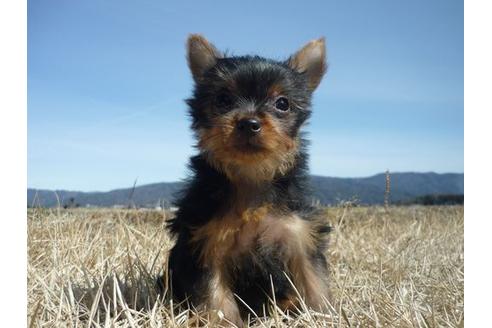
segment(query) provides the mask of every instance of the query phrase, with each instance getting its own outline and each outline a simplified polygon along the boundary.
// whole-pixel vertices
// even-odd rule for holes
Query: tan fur
[[[267,95],[271,98],[273,99],[282,94],[283,93],[283,89],[281,85],[277,84],[273,84],[267,91]]]
[[[214,45],[210,43],[202,36],[198,34],[191,34],[187,41],[187,54],[188,64],[193,76],[196,81],[200,81],[204,72],[208,69],[215,65],[217,59],[222,57],[222,54],[216,49]]]
[[[208,224],[193,231],[192,242],[202,241],[202,247],[200,250],[200,259],[205,266],[212,267],[221,267],[224,260],[245,252],[249,250],[254,238],[258,233],[261,220],[265,218],[271,205],[265,204],[255,208],[241,208],[241,204],[237,204],[225,214],[222,217],[211,220]]]
[[[283,311],[295,311],[295,310],[300,308],[299,306],[298,297],[294,294],[290,294],[292,295],[288,295],[285,299],[277,301],[277,306]]]
[[[327,295],[328,291],[325,279],[321,278],[319,274],[308,259],[310,253],[314,251],[316,245],[312,223],[301,219],[295,215],[280,220],[273,218],[270,220],[266,220],[261,242],[274,244],[280,242],[285,252],[285,256],[294,284],[307,304],[314,308],[319,308],[323,301],[322,295]]]
[[[212,279],[210,280],[209,289],[209,294],[207,300],[207,309],[209,310],[212,317],[212,325],[220,324],[222,326],[227,325],[221,317],[221,316],[225,317],[228,321],[239,327],[242,327],[242,321],[238,307],[232,291],[228,287],[222,272],[220,271],[214,271]]]
[[[289,65],[291,68],[307,75],[310,89],[313,90],[318,86],[327,68],[326,59],[325,39],[323,38],[311,41],[289,59]]]
[[[280,247],[282,255],[292,276],[294,284],[307,304],[314,308],[319,308],[323,301],[322,296],[328,292],[326,281],[316,272],[308,258],[315,248],[315,239],[312,223],[304,220],[293,214],[286,215],[272,209],[271,204],[264,204],[254,208],[236,206],[220,217],[213,219],[206,225],[194,231],[192,242],[201,241],[202,248],[200,252],[202,263],[213,272],[214,277],[208,302],[213,309],[220,309],[228,316],[226,312],[235,317],[237,311],[232,304],[236,304],[229,287],[225,273],[225,261],[251,250],[254,241],[258,239],[259,245]],[[288,300],[279,300],[282,309],[294,309],[297,304],[296,296],[292,295]]]
[[[295,254],[293,258],[291,258],[289,268],[293,277],[293,280],[296,287],[306,303],[311,308],[319,310],[323,304],[323,296],[327,297],[328,293],[327,283],[313,267],[312,263],[302,254]]]
[[[242,322],[237,304],[229,285],[224,261],[239,254],[247,251],[251,248],[251,244],[258,231],[258,227],[261,220],[265,218],[271,206],[270,204],[264,204],[255,208],[245,208],[243,202],[236,202],[234,207],[221,217],[210,221],[208,224],[193,231],[192,242],[201,242],[200,257],[202,264],[212,272],[212,278],[209,285],[209,291],[206,302],[207,307],[215,317],[215,322],[220,323],[218,311],[221,311],[227,320],[232,322],[237,326],[241,326]]]
[[[230,180],[235,182],[246,180],[258,183],[271,180],[278,174],[283,174],[293,165],[298,148],[299,140],[291,138],[282,131],[278,124],[269,114],[266,114],[259,118],[262,126],[261,134],[255,139],[259,149],[254,151],[245,151],[241,148],[237,137],[234,130],[235,125],[243,116],[238,115],[231,117],[223,116],[208,129],[199,130],[199,145],[201,149],[205,150],[206,159],[213,166],[227,175]]]

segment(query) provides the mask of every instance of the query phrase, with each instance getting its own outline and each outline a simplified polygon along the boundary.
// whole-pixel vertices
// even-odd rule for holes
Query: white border
[[[465,261],[466,313],[465,320],[468,327],[478,327],[487,322],[490,309],[490,278],[492,274],[490,267],[490,244],[492,229],[492,217],[490,205],[491,169],[490,152],[491,144],[492,80],[491,22],[492,2],[485,0],[468,0],[465,4],[465,185],[466,192],[465,227]],[[2,45],[0,72],[1,107],[0,112],[0,138],[2,145],[0,201],[2,205],[2,235],[0,239],[2,243],[2,285],[3,297],[1,297],[2,327],[27,326],[26,309],[26,187],[26,145],[27,141],[26,130],[26,63],[27,5],[25,1],[0,1],[0,38]]]
[[[26,98],[27,62],[26,42],[27,28],[27,4],[23,1],[0,1],[0,40],[2,48],[0,56],[0,102],[0,129],[1,151],[0,170],[1,238],[2,264],[1,275],[2,297],[0,297],[2,315],[1,326],[6,327],[27,327],[27,257],[26,222],[27,154],[27,102]]]
[[[465,321],[467,327],[483,327],[490,324],[490,314],[491,280],[492,275],[491,264],[492,215],[491,185],[491,177],[492,167],[490,158],[492,145],[491,127],[492,97],[492,68],[491,64],[492,56],[491,31],[492,27],[490,16],[492,9],[492,2],[485,0],[467,1],[465,3],[465,156],[465,287]]]

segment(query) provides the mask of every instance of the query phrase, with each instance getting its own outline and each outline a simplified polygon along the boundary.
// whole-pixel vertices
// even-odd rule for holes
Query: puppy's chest
[[[199,253],[202,263],[206,266],[212,266],[243,255],[253,254],[259,250],[273,247],[284,253],[296,249],[302,248],[305,237],[310,235],[308,223],[294,213],[283,213],[276,211],[269,205],[244,209],[240,211],[233,210],[214,218],[202,227],[193,230],[191,242]]]

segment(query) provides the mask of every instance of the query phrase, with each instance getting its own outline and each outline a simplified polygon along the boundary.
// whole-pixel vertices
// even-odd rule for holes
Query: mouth
[[[245,138],[245,137],[236,138],[236,139],[234,143],[234,148],[239,151],[245,153],[249,153],[251,154],[260,152],[265,151],[265,148],[258,137],[251,137]]]
[[[239,151],[246,154],[256,154],[264,151],[264,148],[260,146],[251,144],[244,144],[240,145],[237,145],[235,148]]]

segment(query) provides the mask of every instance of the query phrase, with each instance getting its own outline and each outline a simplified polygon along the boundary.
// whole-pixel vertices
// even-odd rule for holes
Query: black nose
[[[261,129],[261,125],[259,121],[255,119],[247,118],[249,119],[243,119],[238,122],[237,125],[238,130],[242,133],[253,134],[259,133]]]

